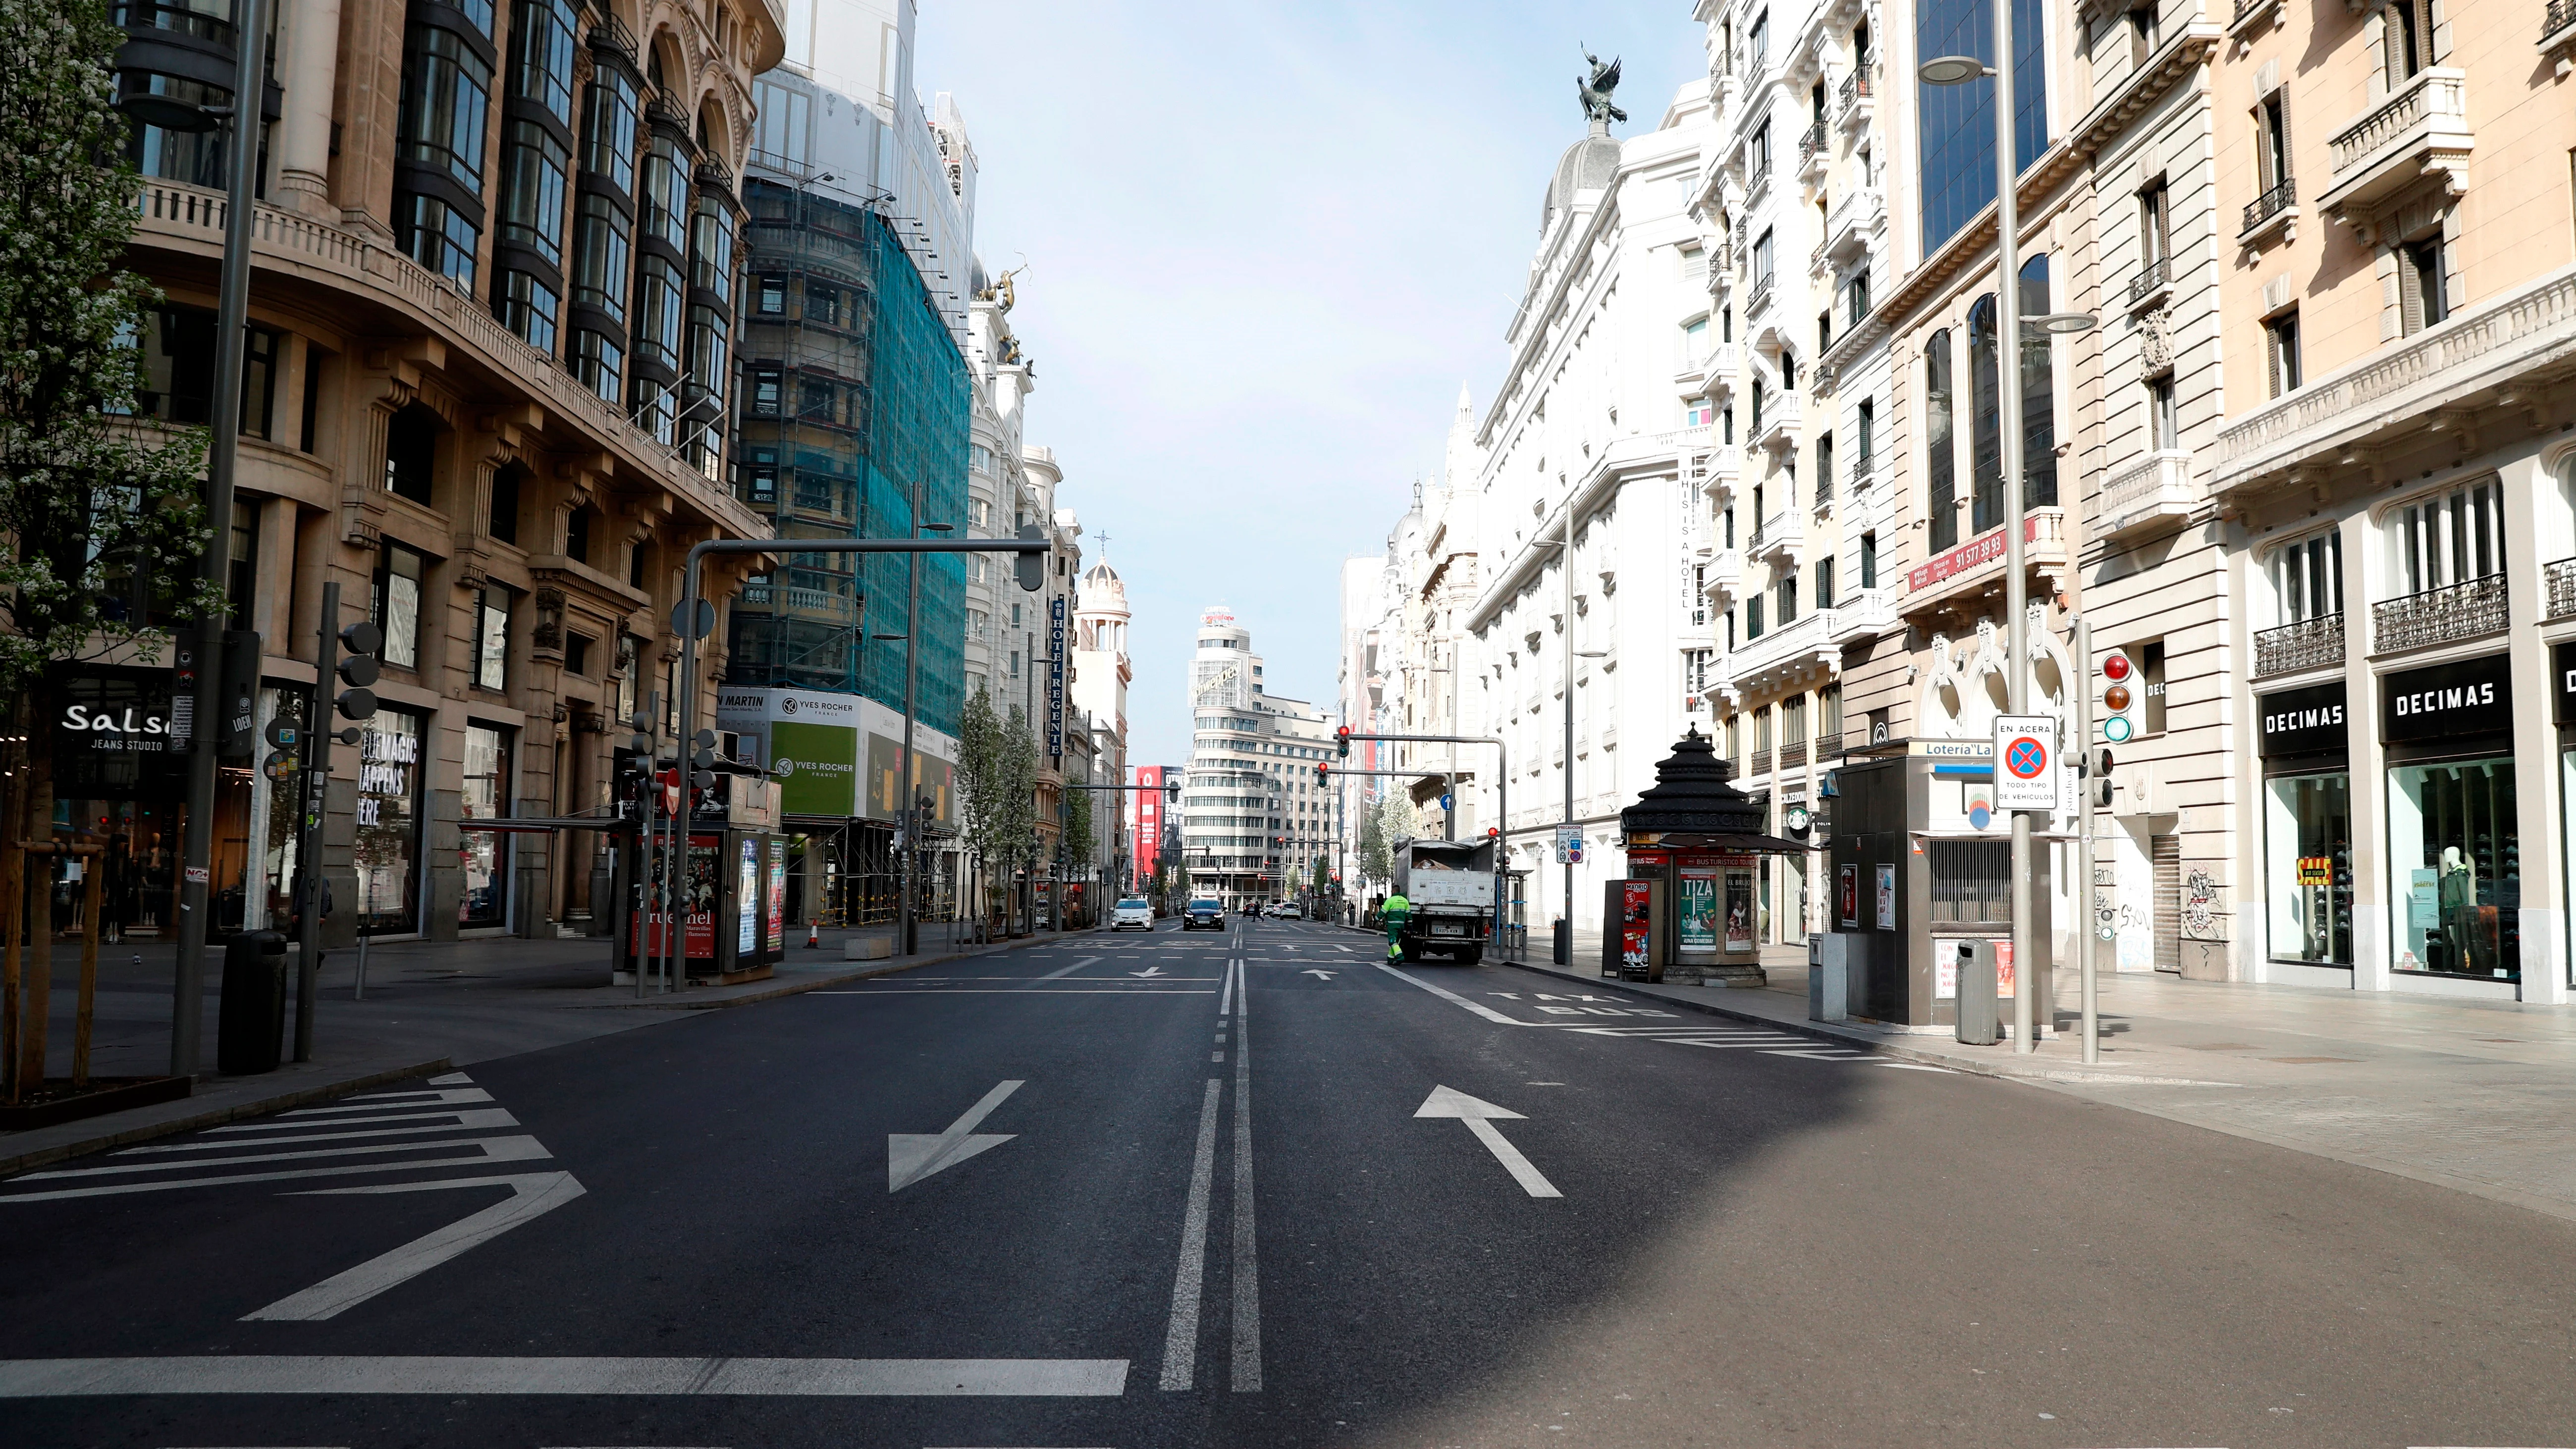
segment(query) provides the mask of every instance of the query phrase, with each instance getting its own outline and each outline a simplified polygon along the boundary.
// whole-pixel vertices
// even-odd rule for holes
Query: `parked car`
[[[1119,900],[1114,908],[1110,926],[1112,932],[1129,928],[1151,931],[1153,927],[1153,911],[1148,899],[1141,897],[1130,897]]]
[[[1205,929],[1223,931],[1225,927],[1225,910],[1220,900],[1202,898],[1190,901],[1183,917],[1182,930]]]

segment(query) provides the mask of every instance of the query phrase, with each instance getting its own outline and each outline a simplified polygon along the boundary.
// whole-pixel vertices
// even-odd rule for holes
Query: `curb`
[[[443,1073],[453,1069],[450,1058],[440,1057],[408,1065],[382,1069],[153,1123],[143,1124],[91,1138],[35,1149],[0,1159],[0,1178],[13,1176],[36,1167],[129,1144],[288,1109],[420,1075]]]
[[[1033,935],[995,944],[979,950],[962,951],[853,971],[829,973],[813,979],[790,982],[762,991],[717,999],[690,1000],[686,999],[628,1001],[581,1008],[591,1010],[626,1010],[707,1011],[760,1003],[853,981],[871,979],[940,964],[1025,948],[1047,940],[1088,933],[1051,933],[1047,938]]]
[[[2240,1087],[2246,1084],[2196,1079],[2105,1073],[2054,1067],[2024,1069],[1927,1051],[1847,1028],[1805,1020],[1784,1020],[1704,1001],[1663,996],[1634,989],[1630,984],[1604,977],[1599,982],[1520,962],[1492,962],[1558,981],[1576,980],[1586,986],[1621,992],[1628,997],[1851,1046],[1857,1046],[1906,1061],[2005,1080],[2061,1084],[2207,1086]]]

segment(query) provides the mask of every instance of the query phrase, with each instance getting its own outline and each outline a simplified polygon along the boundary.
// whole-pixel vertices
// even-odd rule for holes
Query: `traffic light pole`
[[[2094,931],[2096,888],[2094,876],[2094,805],[2096,790],[2092,777],[2093,751],[2093,674],[2089,644],[2089,624],[2079,616],[2071,621],[2074,670],[2080,682],[2075,705],[2076,767],[2080,788],[2076,824],[2078,833],[2076,911],[2073,936],[2081,983],[2082,1059],[2087,1065],[2099,1062],[2098,982]]]

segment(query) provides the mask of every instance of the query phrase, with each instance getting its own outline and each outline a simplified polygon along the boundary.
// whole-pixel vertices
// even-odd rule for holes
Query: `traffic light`
[[[1181,798],[1181,780],[1176,776],[1166,778],[1164,789],[1167,805],[1177,805]]]
[[[335,665],[334,671],[340,680],[349,687],[338,694],[334,707],[340,716],[353,722],[369,720],[377,711],[377,700],[370,686],[377,681],[380,671],[379,655],[383,644],[382,630],[372,621],[362,619],[341,628],[337,642],[346,653]]]
[[[1329,775],[1330,767],[1328,762],[1318,762],[1316,766],[1316,779],[1319,787],[1329,786]]]
[[[1351,731],[1348,725],[1338,727],[1336,733],[1338,758],[1347,759],[1349,755]]]
[[[2107,808],[2112,804],[2113,784],[2111,776],[2113,765],[2113,754],[2106,748],[2099,751],[2098,768],[2093,771],[2090,787],[2094,792],[2095,803]]]
[[[1019,587],[1026,592],[1036,592],[1044,586],[1046,575],[1046,554],[1026,551],[1015,557],[1015,577]],[[1022,541],[1042,541],[1046,535],[1037,524],[1023,524],[1017,531],[1016,537]]]
[[[2123,744],[2140,734],[2143,723],[2143,703],[2141,685],[2134,662],[2126,652],[2115,649],[2105,653],[2100,660],[2101,691],[2099,701],[2101,710],[2100,739],[2108,744]]]

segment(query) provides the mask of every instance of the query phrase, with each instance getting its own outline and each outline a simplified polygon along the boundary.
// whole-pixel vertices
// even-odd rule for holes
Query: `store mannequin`
[[[2471,946],[2476,937],[2477,890],[2474,869],[2455,845],[2443,850],[2438,883],[2438,901],[2446,958],[2441,969],[2457,972],[2473,971]]]

